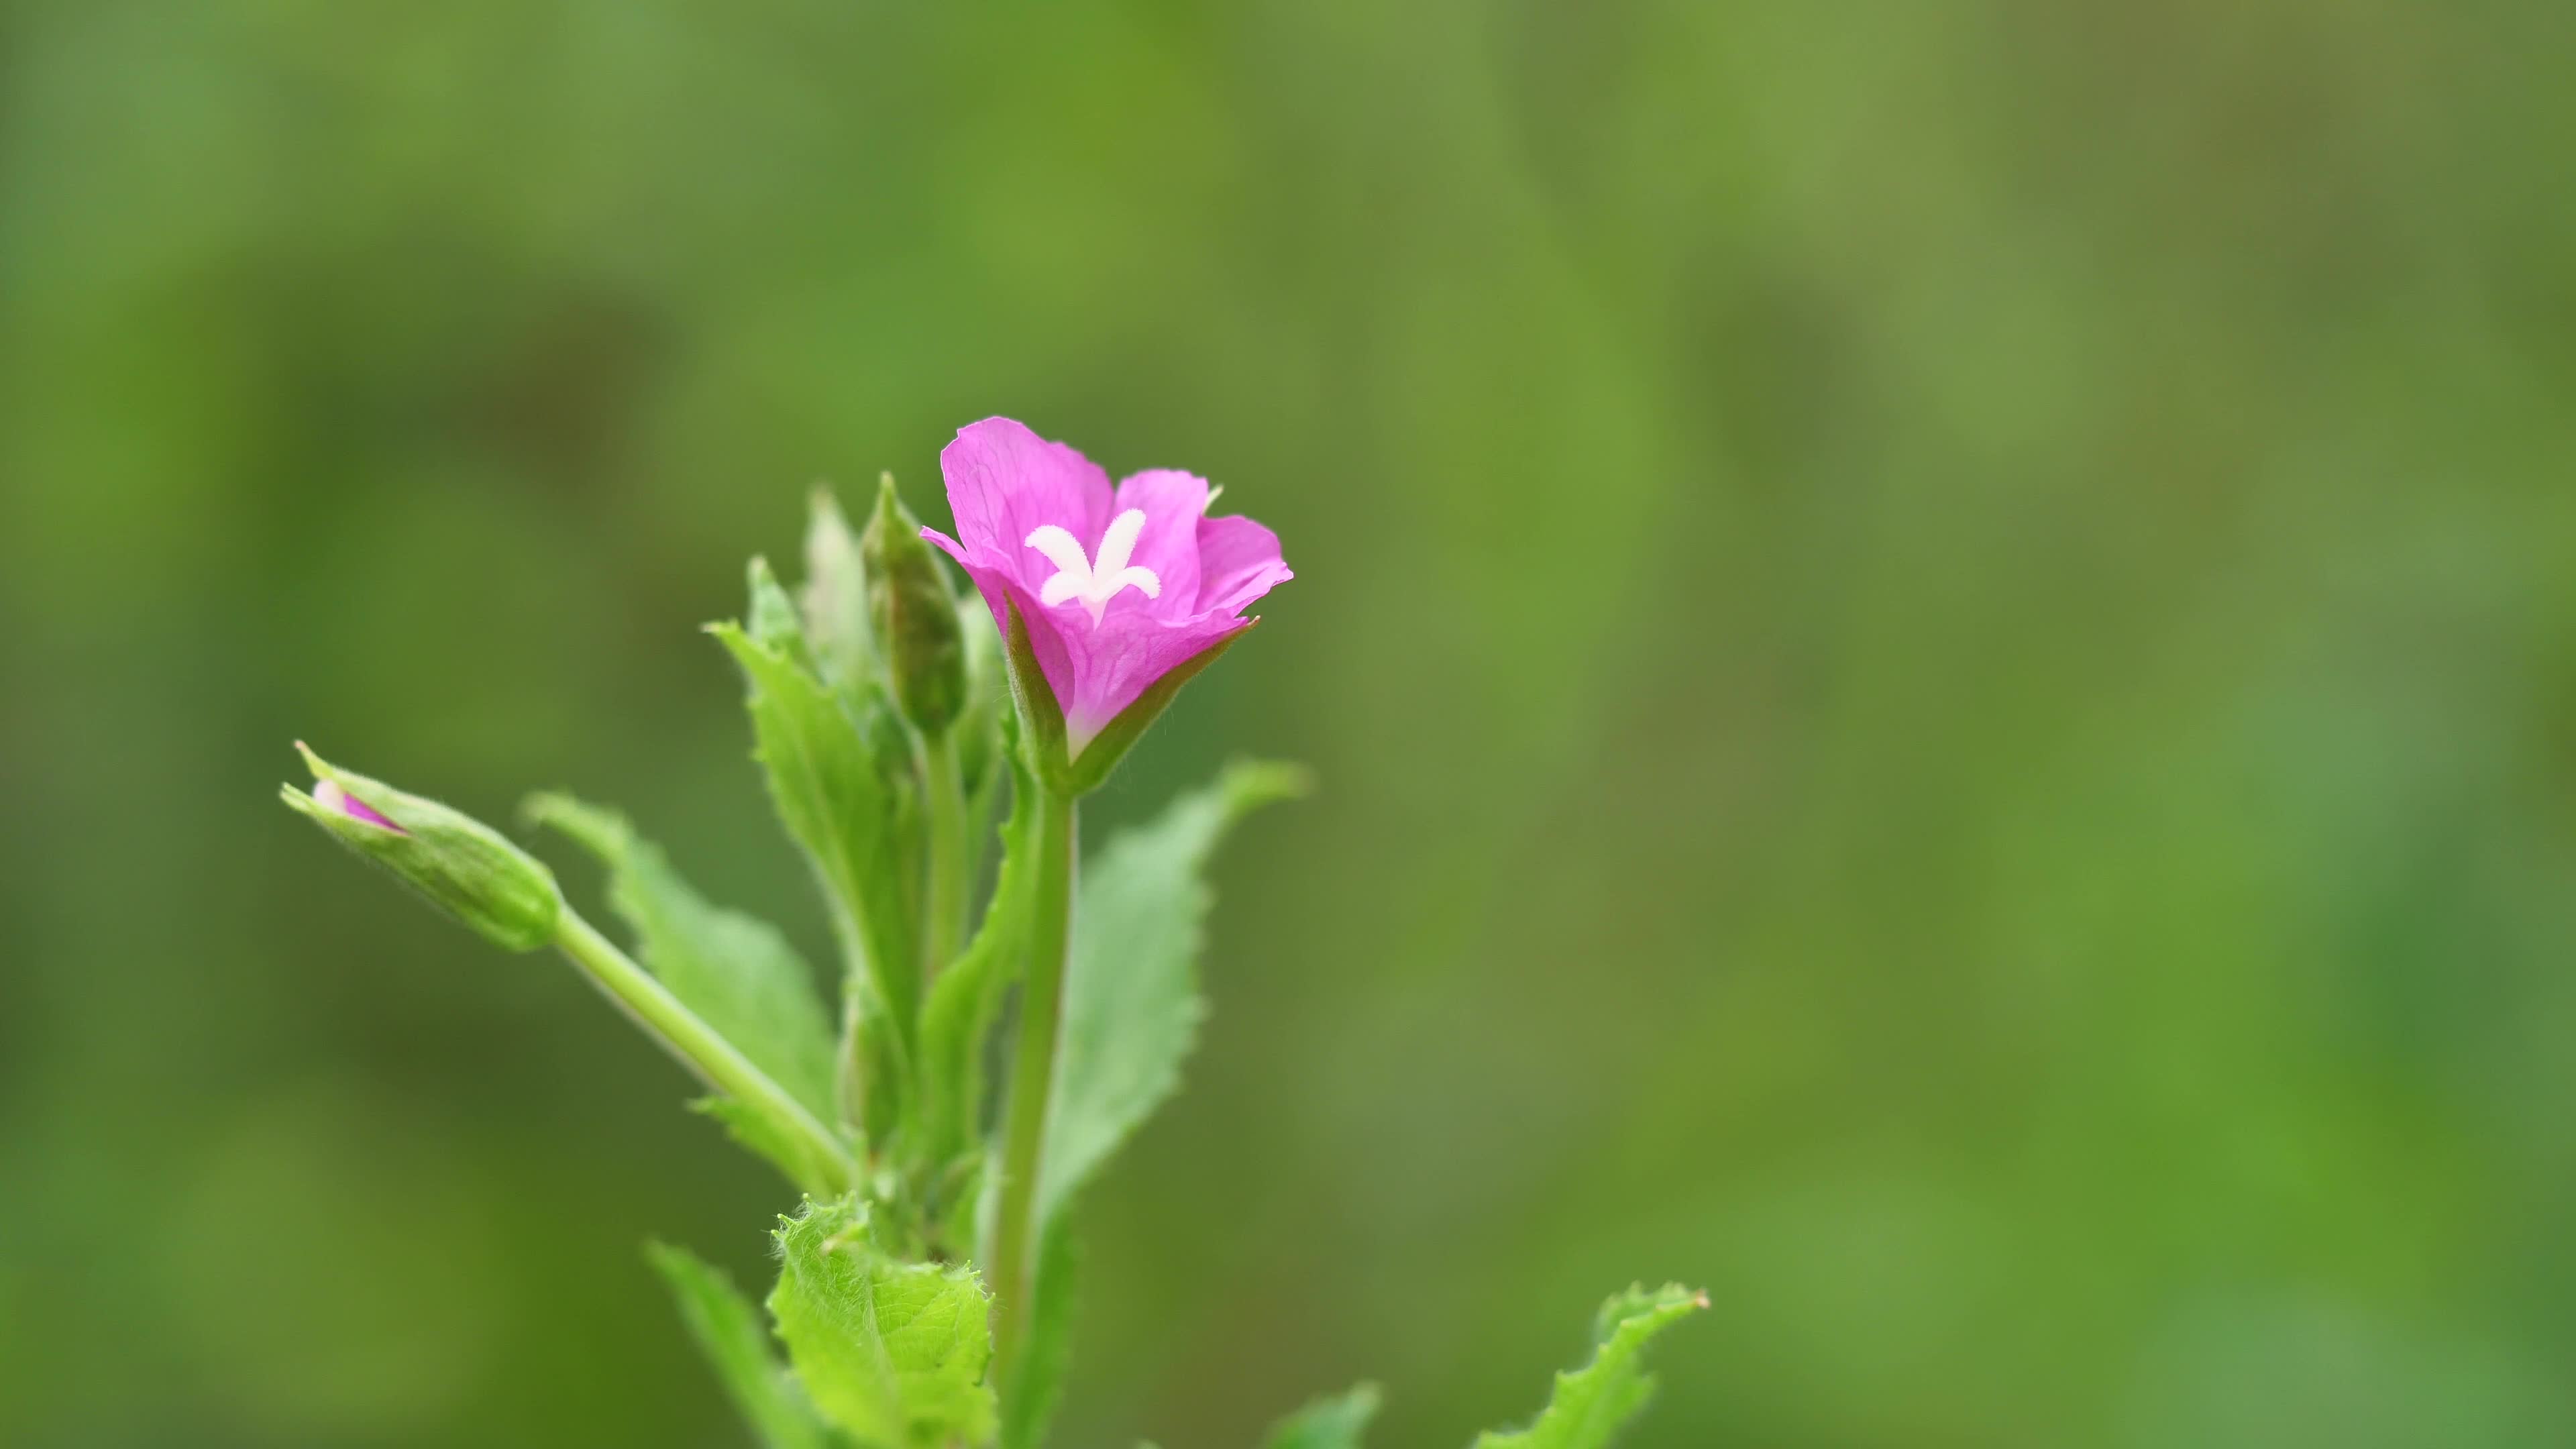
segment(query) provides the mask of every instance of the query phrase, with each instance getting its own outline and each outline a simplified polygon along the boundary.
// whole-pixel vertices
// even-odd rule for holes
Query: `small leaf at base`
[[[880,1251],[870,1238],[867,1207],[851,1198],[807,1205],[802,1216],[782,1219],[776,1237],[783,1270],[768,1304],[807,1395],[823,1414],[872,1449],[944,1449],[952,1443],[984,1443],[996,1432],[994,1391],[983,1381],[991,1352],[989,1298],[971,1267],[899,1262]]]
[[[855,1080],[842,1083],[845,1094],[867,1098],[843,1103],[846,1115],[860,1115],[873,1138],[889,1136],[901,1112],[900,1094],[911,1075],[912,1032],[919,994],[918,913],[920,906],[921,820],[908,743],[881,690],[862,691],[857,716],[841,695],[820,681],[788,650],[727,623],[709,627],[744,671],[760,759],[778,815],[811,863],[825,893],[846,960],[847,989],[855,998],[870,1050],[864,1094]]]

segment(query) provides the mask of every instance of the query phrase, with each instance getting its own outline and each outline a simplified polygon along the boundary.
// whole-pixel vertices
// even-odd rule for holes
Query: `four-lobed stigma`
[[[1151,599],[1160,598],[1161,581],[1152,570],[1129,562],[1148,517],[1142,509],[1130,508],[1118,514],[1104,532],[1096,557],[1087,557],[1079,541],[1067,530],[1051,523],[1033,530],[1024,544],[1041,552],[1059,571],[1043,582],[1039,602],[1051,609],[1072,599],[1082,602],[1097,627],[1110,600],[1131,585]]]

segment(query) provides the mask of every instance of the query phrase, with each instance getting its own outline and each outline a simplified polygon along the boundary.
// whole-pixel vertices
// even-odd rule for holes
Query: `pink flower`
[[[1167,469],[1141,472],[1112,487],[1107,473],[1068,445],[1045,441],[1022,424],[998,416],[964,427],[940,459],[961,542],[926,528],[923,535],[947,551],[973,578],[1006,639],[1013,605],[1026,622],[1032,651],[1065,717],[1068,753],[1076,757],[1099,732],[1169,672],[1251,623],[1240,611],[1291,575],[1274,532],[1246,516],[1206,517],[1216,491],[1196,475]]]

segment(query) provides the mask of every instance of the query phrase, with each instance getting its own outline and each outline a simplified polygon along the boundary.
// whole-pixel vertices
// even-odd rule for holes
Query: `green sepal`
[[[893,691],[906,718],[926,736],[942,736],[967,707],[969,686],[965,639],[956,597],[945,570],[949,567],[922,535],[921,524],[901,502],[891,473],[882,475],[876,506],[860,542],[866,580],[870,624]]]
[[[1019,724],[1020,746],[1025,763],[1042,784],[1060,794],[1070,794],[1071,771],[1066,755],[1066,725],[1059,705],[1034,653],[1025,619],[1014,601],[1006,603],[1008,628],[1002,632],[1004,667]]]
[[[1117,836],[1084,867],[1079,880],[1056,1074],[1035,1216],[1045,1224],[1141,1122],[1178,1088],[1180,1064],[1193,1047],[1203,1010],[1195,966],[1213,893],[1204,881],[1205,866],[1230,827],[1262,805],[1303,795],[1312,787],[1311,773],[1301,766],[1264,760],[1229,763],[1213,784],[1180,796],[1153,822]]]
[[[1275,1424],[1264,1442],[1264,1449],[1362,1449],[1364,1431],[1380,1406],[1381,1396],[1376,1384],[1362,1383],[1341,1394],[1315,1400]]]
[[[1650,1291],[1639,1285],[1609,1299],[1596,1317],[1594,1355],[1582,1368],[1558,1373],[1549,1404],[1527,1427],[1509,1431],[1487,1431],[1476,1440],[1473,1449],[1602,1449],[1651,1398],[1656,1383],[1640,1366],[1641,1353],[1648,1341],[1680,1319],[1710,1306],[1705,1293],[1673,1285]]]
[[[1199,653],[1172,668],[1074,754],[1068,754],[1068,736],[1062,710],[1032,649],[1025,620],[1012,602],[1003,658],[1022,727],[1022,746],[1038,779],[1057,794],[1079,798],[1103,785],[1139,737],[1164,712],[1181,688],[1249,632],[1256,619],[1220,638]]]
[[[799,1217],[782,1219],[774,1238],[783,1267],[768,1305],[808,1398],[831,1421],[873,1449],[933,1449],[990,1441],[996,1429],[997,1407],[985,1374],[991,1352],[988,1296],[971,1267],[899,1262],[877,1247],[870,1233],[868,1207],[856,1198],[807,1203]]]
[[[817,485],[811,496],[809,526],[805,543],[807,575],[800,597],[806,638],[823,679],[853,696],[862,685],[877,678],[877,651],[870,622],[866,572],[858,537],[845,519],[830,488]]]
[[[827,1012],[816,994],[813,971],[776,928],[756,918],[712,905],[687,884],[658,846],[638,838],[624,816],[559,793],[534,795],[521,807],[524,820],[560,831],[599,859],[609,872],[609,904],[638,936],[640,961],[695,1013],[818,1118],[829,1119],[832,1103],[833,1035]]]
[[[532,951],[553,942],[563,907],[559,888],[549,868],[490,827],[444,805],[327,763],[300,742],[295,745],[315,777],[394,823],[390,830],[323,802],[308,791],[281,784],[281,799],[351,850],[388,871],[422,897],[493,943],[513,951]]]
[[[773,1351],[770,1335],[755,1306],[739,1291],[727,1275],[682,1248],[656,1242],[647,1244],[646,1257],[671,1291],[684,1325],[716,1374],[729,1399],[754,1432],[762,1449],[834,1449],[837,1441]]]

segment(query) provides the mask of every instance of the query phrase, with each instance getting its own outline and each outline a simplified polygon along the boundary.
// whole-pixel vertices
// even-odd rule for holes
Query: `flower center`
[[[1142,509],[1128,509],[1117,515],[1103,534],[1096,556],[1087,556],[1076,538],[1064,528],[1050,524],[1034,529],[1024,543],[1042,553],[1058,570],[1043,584],[1039,601],[1051,608],[1072,600],[1083,603],[1097,628],[1111,599],[1131,585],[1151,599],[1159,599],[1160,580],[1152,570],[1128,562],[1148,517]]]

